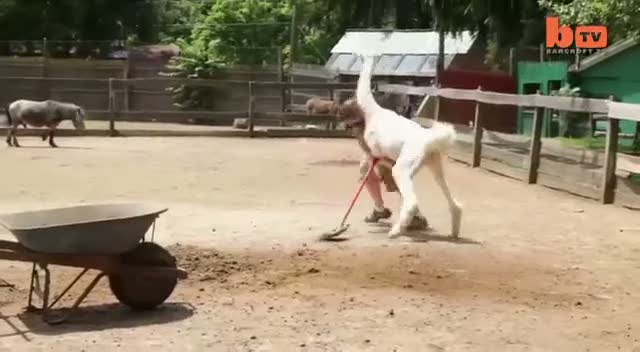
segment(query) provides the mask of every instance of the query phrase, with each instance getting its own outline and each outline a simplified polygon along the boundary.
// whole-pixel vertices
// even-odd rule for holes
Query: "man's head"
[[[363,128],[365,120],[364,117],[364,112],[360,106],[355,99],[348,99],[339,106],[337,115],[339,120],[345,123],[348,128]]]

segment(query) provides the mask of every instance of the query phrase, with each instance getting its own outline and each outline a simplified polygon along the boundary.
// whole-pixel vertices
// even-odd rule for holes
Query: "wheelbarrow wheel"
[[[147,310],[152,309],[161,304],[170,296],[177,284],[177,275],[146,275],[138,273],[129,273],[123,272],[109,275],[109,283],[112,292],[120,302],[135,310]],[[142,242],[135,249],[122,255],[122,263],[128,265],[153,266],[172,268],[177,267],[175,258],[164,248],[152,242]]]

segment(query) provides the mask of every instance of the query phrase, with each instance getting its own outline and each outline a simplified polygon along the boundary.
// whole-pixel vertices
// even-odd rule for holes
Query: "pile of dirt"
[[[17,287],[13,284],[6,281],[0,278],[0,307],[14,303],[24,299],[26,299],[28,291],[27,290],[23,290]]]
[[[194,246],[177,244],[167,248],[176,258],[179,267],[185,270],[189,273],[189,278],[200,281],[212,281],[225,282],[230,275],[241,272],[250,272],[255,270],[255,265],[249,261],[246,257],[226,253],[222,253],[213,249],[205,249]]]

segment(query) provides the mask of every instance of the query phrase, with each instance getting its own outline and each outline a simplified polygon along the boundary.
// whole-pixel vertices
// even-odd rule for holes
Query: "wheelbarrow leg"
[[[47,309],[43,313],[42,320],[51,325],[59,324],[65,321],[74,313],[76,309],[94,288],[101,279],[106,275],[102,272],[96,276],[86,288],[83,292],[76,300],[73,305],[67,312],[56,317],[48,314]]]
[[[50,272],[46,264],[44,265],[39,265],[43,270],[45,273],[44,291],[40,286],[40,281],[38,271],[36,265],[39,264],[34,263],[32,269],[30,290],[29,294],[28,301],[27,311],[33,312],[46,310],[48,303],[49,296],[50,292]],[[33,303],[33,296],[34,292],[40,297],[43,303],[42,308],[37,308]]]
[[[106,274],[101,272],[94,278],[75,301],[73,305],[64,313],[52,313],[51,310],[59,301],[79,280],[89,269],[84,269],[61,293],[50,305],[49,300],[51,293],[51,275],[47,265],[39,265],[44,272],[44,289],[41,289],[40,281],[36,264],[32,266],[32,273],[29,297],[27,311],[32,312],[41,312],[43,321],[51,325],[62,323],[67,320]],[[42,308],[36,307],[33,302],[33,294],[39,295],[42,301]]]
[[[30,289],[28,299],[27,311],[33,311],[38,310],[33,306],[32,302],[32,298],[34,289],[34,285],[36,278],[37,273],[36,269],[36,265],[37,264],[33,263],[31,275],[30,285]]]
[[[69,285],[65,288],[51,304],[48,308],[53,308],[53,307],[62,297],[66,295],[66,294],[78,281],[89,269],[85,268]]]

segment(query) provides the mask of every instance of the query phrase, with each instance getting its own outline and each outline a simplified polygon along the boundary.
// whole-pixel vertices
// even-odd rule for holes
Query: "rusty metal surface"
[[[109,273],[118,271],[120,268],[120,257],[112,255],[80,255],[58,254],[50,254],[35,252],[30,250],[16,242],[0,240],[0,260],[6,260],[28,262],[55,265],[82,268],[88,268],[103,271]]]
[[[154,243],[146,242],[141,244],[134,250],[122,256],[123,268],[127,267],[130,270],[122,270],[116,274],[109,275],[110,289],[120,302],[136,310],[145,310],[153,308],[162,303],[171,295],[177,283],[178,278],[175,258],[165,249]],[[150,271],[153,267],[160,269],[164,269],[164,273],[160,271]]]
[[[0,224],[7,228],[17,239],[20,244],[33,251],[44,254],[110,255],[123,253],[135,248],[158,216],[168,208],[145,204],[131,203],[123,204],[106,204],[86,205],[0,215]]]

